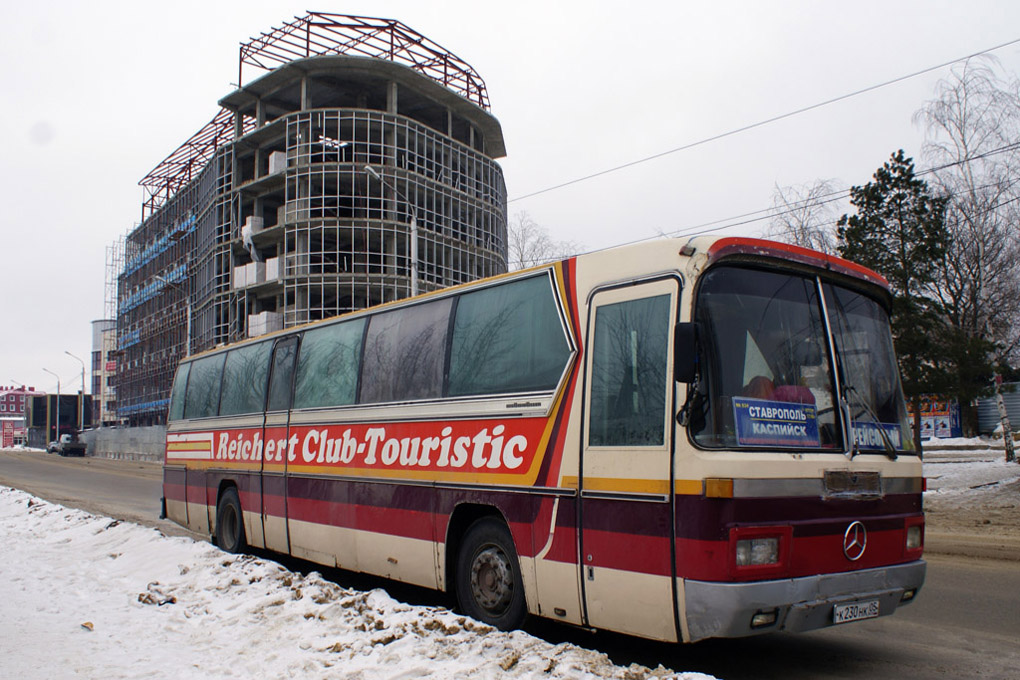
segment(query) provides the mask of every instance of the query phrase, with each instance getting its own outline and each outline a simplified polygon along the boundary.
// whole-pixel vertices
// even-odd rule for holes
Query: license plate
[[[879,616],[879,600],[870,600],[861,602],[839,605],[835,606],[833,612],[833,623],[838,624],[865,619],[874,618]]]

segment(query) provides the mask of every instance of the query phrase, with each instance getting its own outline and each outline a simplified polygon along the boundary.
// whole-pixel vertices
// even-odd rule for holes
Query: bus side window
[[[224,371],[223,389],[220,406],[220,415],[230,415],[256,413],[264,410],[266,383],[271,343],[263,342],[228,351]]]
[[[442,397],[446,343],[453,298],[447,298],[378,314],[371,317],[365,340],[360,399],[359,403],[377,403]]]
[[[548,276],[543,275],[463,294],[456,307],[451,350],[448,395],[455,396],[548,390],[555,389],[570,355],[570,350],[555,303]]]
[[[596,309],[595,329],[591,376],[591,402],[589,444],[593,446],[660,446],[665,440],[665,418],[670,300],[669,294],[601,306]]]
[[[185,394],[191,363],[184,363],[179,366],[173,385],[168,416],[169,421],[181,420],[184,416],[185,398]]]
[[[303,336],[297,366],[294,409],[349,405],[355,403],[364,325],[364,318],[346,322],[332,324],[307,331]]]
[[[293,336],[280,341],[276,344],[272,362],[272,371],[268,398],[267,411],[274,411],[287,410],[291,407],[292,381],[298,338]]]
[[[220,353],[196,360],[192,363],[186,391],[186,399],[184,411],[187,419],[217,416],[219,403],[225,354]]]

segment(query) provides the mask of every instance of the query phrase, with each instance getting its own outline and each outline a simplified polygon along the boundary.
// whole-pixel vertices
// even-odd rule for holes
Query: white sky
[[[91,321],[104,315],[105,249],[139,220],[143,195],[136,182],[217,113],[216,101],[234,89],[239,43],[312,10],[398,19],[469,62],[487,83],[493,114],[501,121],[509,155],[502,160],[513,214],[524,209],[558,240],[574,240],[594,249],[768,208],[775,185],[798,185],[827,177],[844,186],[863,183],[899,147],[920,160],[922,133],[910,120],[946,69],[722,140],[526,200],[513,198],[716,135],[1019,38],[1020,3],[1005,1],[861,1],[836,5],[818,2],[633,2],[625,5],[588,1],[479,3],[473,0],[385,1],[314,4],[263,0],[154,3],[97,1],[4,3],[0,16],[8,30],[0,43],[3,151],[0,155],[0,259],[0,385],[16,381],[54,392],[57,382],[41,368],[57,371],[67,392],[78,388],[80,367],[65,351],[90,361]],[[1020,72],[1020,45],[995,52],[1010,74]],[[761,223],[731,231],[756,235]]]

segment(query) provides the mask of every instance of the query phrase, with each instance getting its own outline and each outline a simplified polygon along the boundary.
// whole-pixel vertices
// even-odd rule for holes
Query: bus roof
[[[745,237],[694,237],[687,243],[690,247],[705,251],[711,264],[723,258],[738,255],[754,256],[792,261],[835,272],[871,283],[889,291],[889,283],[882,275],[862,265],[842,258],[788,243]]]

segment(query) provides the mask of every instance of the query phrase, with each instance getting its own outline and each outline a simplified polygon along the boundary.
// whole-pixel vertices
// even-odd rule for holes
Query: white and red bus
[[[882,277],[854,263],[793,246],[751,239],[702,237],[640,244],[595,253],[337,317],[188,357],[177,371],[170,405],[164,477],[166,515],[234,552],[250,546],[454,593],[463,612],[503,629],[519,626],[527,614],[666,641],[740,636],[780,630],[800,631],[889,614],[915,597],[924,580],[921,460],[912,443],[888,322],[889,291]]]

